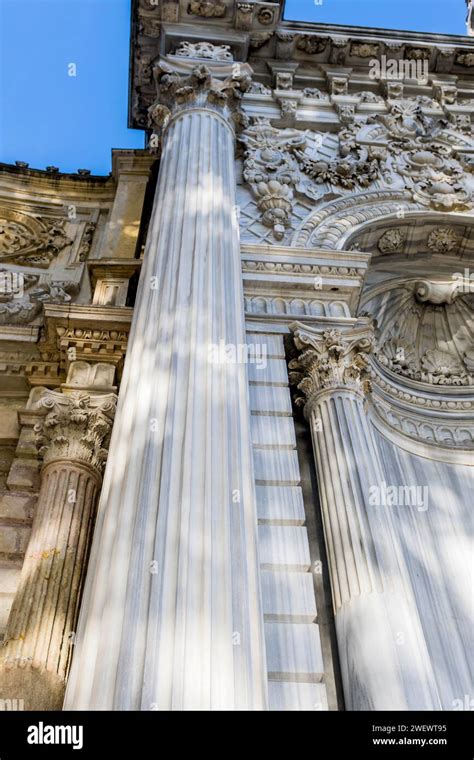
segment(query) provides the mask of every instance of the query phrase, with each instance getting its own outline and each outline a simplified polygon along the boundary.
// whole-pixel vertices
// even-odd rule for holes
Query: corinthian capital
[[[101,473],[105,465],[116,406],[116,394],[91,395],[87,393],[77,392],[66,395],[53,391],[48,391],[37,404],[37,409],[46,409],[46,415],[34,428],[38,450],[45,464],[58,459],[66,459],[70,462],[81,462],[94,468],[97,472]]]
[[[336,328],[325,331],[317,330],[297,322],[291,325],[294,343],[300,354],[289,363],[291,381],[303,393],[296,403],[305,404],[312,401],[323,391],[341,389],[350,390],[363,394],[370,390],[369,371],[369,355],[373,348],[373,329],[371,325],[364,325],[343,333]]]
[[[230,63],[215,71],[213,64],[188,67],[181,60],[178,68],[162,60],[153,70],[157,89],[157,99],[148,112],[148,125],[153,131],[149,146],[152,151],[158,149],[162,135],[170,119],[175,115],[190,108],[203,108],[220,113],[238,133],[247,126],[248,120],[240,107],[243,94],[250,87],[252,70],[248,64]],[[226,78],[218,78],[213,74],[223,72]]]

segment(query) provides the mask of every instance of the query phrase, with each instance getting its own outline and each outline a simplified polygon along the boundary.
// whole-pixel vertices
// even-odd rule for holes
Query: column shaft
[[[79,600],[84,578],[100,479],[99,474],[89,466],[64,460],[50,462],[43,469],[38,503],[18,588],[10,614],[5,636],[0,677],[0,695],[4,698],[23,699],[26,710],[56,710],[61,709],[74,639]]]
[[[440,708],[426,646],[400,549],[388,509],[382,505],[373,506],[369,504],[370,489],[384,482],[383,472],[367,419],[361,394],[340,389],[319,393],[309,406],[308,413],[316,461],[332,586],[341,669],[347,710],[407,710]]]
[[[78,641],[64,706],[75,709],[260,709],[266,706],[263,619],[260,602],[247,375],[245,364],[210,361],[210,347],[224,342],[235,347],[245,343],[239,243],[235,212],[234,135],[218,110],[188,108],[173,118],[166,129],[157,189],[100,506],[78,630]]]

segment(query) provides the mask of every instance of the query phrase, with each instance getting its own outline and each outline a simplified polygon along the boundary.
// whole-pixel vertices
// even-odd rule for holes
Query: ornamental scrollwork
[[[280,129],[274,128],[268,119],[256,118],[240,137],[246,146],[244,176],[256,197],[263,223],[273,228],[276,239],[283,239],[286,228],[291,227],[294,198],[299,195],[314,200],[347,195],[356,191],[409,193],[414,204],[439,211],[460,211],[474,208],[474,170],[472,129],[462,130],[443,116],[436,119],[422,110],[432,106],[418,97],[387,101],[388,112],[384,113],[358,113],[353,105],[337,104],[343,125],[337,136],[312,130]],[[317,96],[318,92],[305,89],[304,94]],[[368,102],[375,102],[375,98],[368,97]]]

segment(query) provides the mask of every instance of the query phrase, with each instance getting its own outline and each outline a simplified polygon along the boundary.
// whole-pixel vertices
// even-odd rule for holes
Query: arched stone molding
[[[299,247],[345,250],[349,249],[362,232],[376,225],[382,229],[392,220],[395,226],[411,222],[416,223],[421,219],[432,220],[437,224],[448,225],[472,222],[472,213],[457,213],[451,214],[429,210],[420,204],[413,201],[409,191],[374,191],[330,201],[310,214],[295,233],[291,245]]]
[[[421,205],[414,203],[408,191],[375,191],[333,200],[312,213],[308,217],[296,232],[292,241],[293,246],[313,248],[313,247],[342,250],[347,247],[347,240],[361,225],[372,223],[376,220],[392,217],[396,219],[398,215],[421,210]]]
[[[374,354],[371,358],[371,376],[374,390],[371,403],[373,423],[398,446],[426,457],[459,464],[469,464],[474,446],[474,389],[473,384],[474,328],[473,294],[469,282],[455,277],[452,260],[450,269],[447,263],[443,273],[428,269],[428,276],[421,279],[406,271],[406,262],[398,262],[387,270],[375,272],[378,277],[363,295],[360,310],[372,314],[377,323]],[[415,440],[420,446],[419,452],[413,449]]]

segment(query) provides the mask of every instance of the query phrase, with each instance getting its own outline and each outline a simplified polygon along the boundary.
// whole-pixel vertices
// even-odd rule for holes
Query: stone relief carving
[[[247,91],[249,93],[261,94],[266,95],[271,95],[272,91],[270,87],[267,86],[262,83],[253,81]]]
[[[474,141],[449,124],[444,117],[436,119],[426,115],[419,97],[400,99],[389,103],[388,113],[356,114],[353,104],[337,103],[340,119],[344,125],[335,141],[335,148],[326,149],[330,135],[309,130],[294,132],[290,141],[285,144],[285,132],[273,131],[272,142],[279,145],[279,163],[292,167],[291,196],[295,193],[317,200],[331,193],[344,194],[367,188],[375,191],[385,187],[393,192],[408,191],[414,203],[440,211],[459,211],[474,208],[474,161],[472,157]],[[286,193],[286,202],[281,201],[280,206],[287,208],[277,232],[281,239],[283,227],[291,226],[290,194]],[[257,141],[253,135],[247,142],[246,162],[251,162],[257,152]],[[302,93],[318,95],[318,91],[310,88]],[[293,101],[289,112],[294,114]],[[267,120],[268,129],[273,129]]]
[[[358,186],[362,188],[370,185],[378,176],[378,167],[377,150],[356,145],[353,140],[353,130],[350,128],[342,130],[339,136],[339,155],[331,160],[319,157],[317,146],[324,139],[321,134],[314,141],[308,132],[303,149],[295,147],[291,149],[297,159],[301,171],[317,184],[326,184],[347,189],[353,189]],[[313,191],[313,197],[317,197],[318,193]],[[304,150],[307,146],[311,146],[309,151]],[[313,157],[315,153],[317,157]]]
[[[104,469],[116,405],[116,397],[112,394],[101,396],[92,396],[86,393],[76,392],[66,395],[58,392],[50,391],[41,398],[37,407],[46,409],[47,413],[44,419],[34,427],[39,455],[43,458],[45,464],[56,459],[65,459],[85,462],[100,472]]]
[[[257,17],[258,21],[261,25],[266,26],[273,24],[275,17],[275,13],[272,8],[264,7],[259,10]]]
[[[367,58],[376,57],[379,52],[379,44],[361,43],[352,43],[350,54],[362,58]]]
[[[439,305],[452,304],[461,292],[464,284],[457,279],[448,282],[423,280],[415,282],[413,289],[415,299],[420,303],[428,303],[432,305]]]
[[[208,18],[221,18],[225,16],[226,12],[226,5],[220,0],[191,0],[188,6],[188,13],[190,14]]]
[[[21,273],[13,273],[4,269],[0,269],[0,279],[11,279],[12,274],[19,283],[12,288],[0,288],[0,324],[13,324],[26,325],[33,321],[41,312],[44,303],[66,303],[71,301],[74,294],[78,292],[78,284],[70,281],[62,281],[40,282],[40,276]]]
[[[0,209],[0,261],[9,262],[15,262],[19,264],[46,267],[66,246],[71,245],[73,241],[67,237],[64,230],[65,220],[41,217],[35,217],[9,209]]]
[[[279,262],[248,260],[242,261],[242,272],[264,271],[270,274],[275,273],[284,272],[293,274],[314,275],[323,275],[357,276],[355,275],[364,276],[365,270],[361,268],[332,266],[309,264],[298,264]]]
[[[358,94],[361,103],[384,103],[383,97],[371,91],[363,91]]]
[[[297,40],[296,45],[297,50],[302,51],[310,55],[315,55],[325,51],[328,43],[328,39],[326,39],[310,35],[300,35]]]
[[[333,317],[350,316],[349,310],[346,303],[339,301],[327,302],[306,298],[270,297],[259,295],[249,296],[244,297],[245,309],[249,314],[264,314],[302,316],[324,316]]]
[[[273,32],[258,32],[252,34],[249,41],[251,49],[257,50],[264,46],[268,42],[273,38]]]
[[[211,43],[202,41],[194,43],[183,41],[173,54],[178,57],[185,57],[199,59],[204,59],[222,61],[233,61],[234,58],[229,45],[215,45]]]
[[[247,31],[251,30],[255,8],[254,3],[237,0],[235,7],[235,25],[237,29],[241,29]]]
[[[96,222],[88,222],[85,226],[79,250],[79,261],[86,261],[88,257],[92,244],[94,234],[96,227]]]
[[[312,98],[324,101],[329,101],[329,94],[317,88],[308,87],[303,89],[303,96]]]
[[[439,227],[431,232],[428,238],[427,245],[429,249],[437,253],[448,253],[459,247],[459,240],[455,229],[450,227]]]
[[[268,227],[273,228],[276,239],[282,239],[288,225],[293,203],[294,188],[299,179],[297,159],[289,152],[288,147],[304,146],[306,141],[305,133],[290,129],[280,130],[272,127],[268,119],[257,118],[251,126],[239,137],[245,147],[244,178],[250,185],[257,200],[258,207],[262,214],[262,221]]]
[[[383,253],[395,253],[403,250],[406,240],[405,234],[397,228],[385,231],[378,241],[378,249]]]
[[[474,67],[474,53],[461,53],[456,56],[455,61],[458,64],[468,67]]]
[[[303,394],[294,401],[299,405],[305,404],[321,391],[330,388],[346,388],[365,393],[370,390],[369,371],[369,355],[373,348],[373,339],[370,328],[355,336],[346,336],[334,329],[326,331],[319,335],[301,325],[292,325],[294,342],[299,354],[297,358],[291,360],[289,364],[290,374],[290,381]]]

